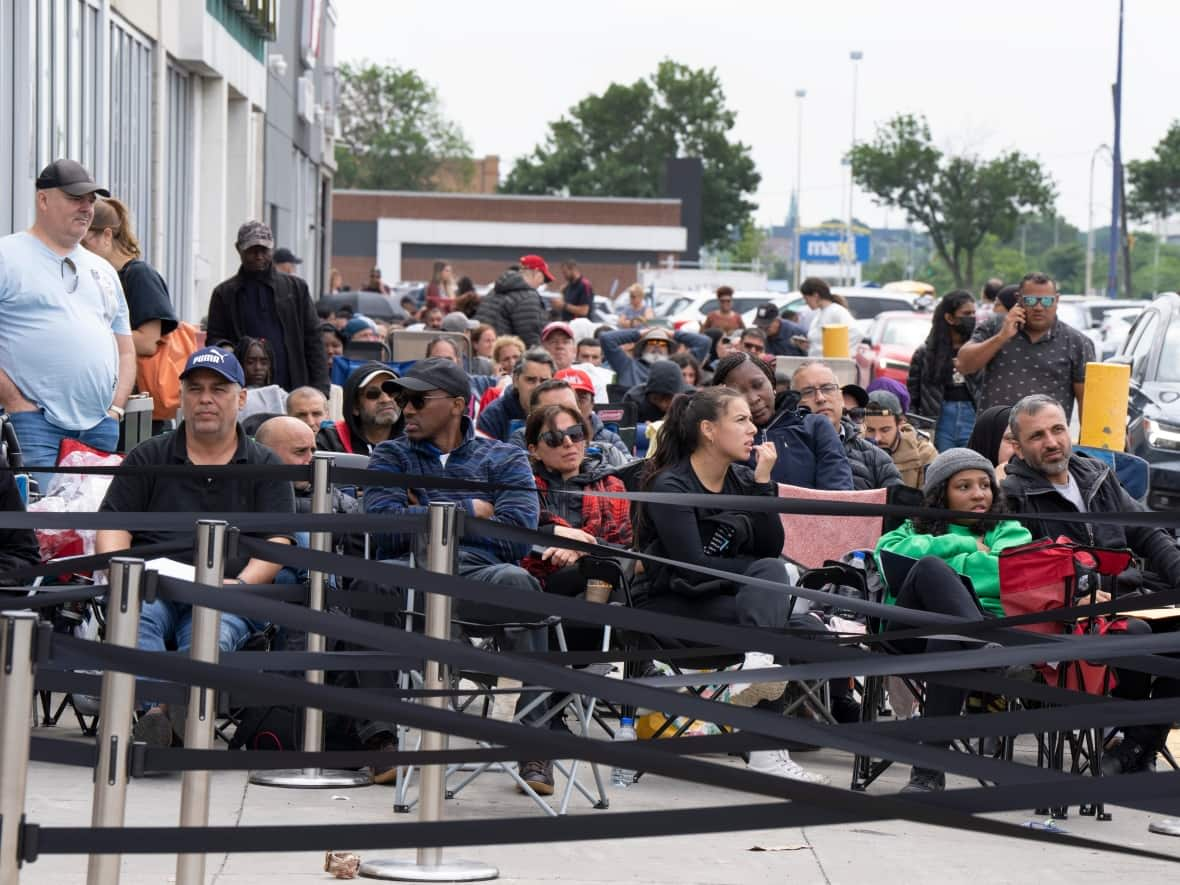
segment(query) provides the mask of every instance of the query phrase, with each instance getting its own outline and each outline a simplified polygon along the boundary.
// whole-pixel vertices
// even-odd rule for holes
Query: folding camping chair
[[[1088,596],[1091,605],[1096,604],[1098,591],[1113,592],[1116,577],[1132,563],[1132,553],[1128,550],[1083,547],[1064,539],[1054,541],[1046,539],[1002,552],[999,558],[1002,603],[1007,616],[1048,612],[1077,605]],[[1038,765],[1064,770],[1064,756],[1067,746],[1071,757],[1070,773],[1100,776],[1105,734],[1102,726],[1084,729],[1037,734]],[[1038,665],[1037,670],[1047,684],[1070,690],[1105,695],[1113,688],[1113,674],[1107,664],[1078,661]],[[1056,621],[1027,625],[1019,629],[1050,635],[1094,635],[1125,629],[1126,620],[1089,616],[1077,621]],[[1110,820],[1111,816],[1101,803],[1080,805],[1079,814]],[[1067,808],[1059,806],[1049,809],[1055,819],[1067,818]]]

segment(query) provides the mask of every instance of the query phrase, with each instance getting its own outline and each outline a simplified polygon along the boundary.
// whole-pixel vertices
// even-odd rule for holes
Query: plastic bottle
[[[626,788],[633,784],[635,780],[635,770],[615,765],[612,769],[611,783],[613,787]],[[635,741],[637,737],[634,725],[634,718],[624,717],[620,721],[620,725],[614,735],[613,742]]]
[[[861,550],[857,550],[852,553],[851,566],[859,571],[864,572],[867,570],[866,561],[866,556],[865,552]]]

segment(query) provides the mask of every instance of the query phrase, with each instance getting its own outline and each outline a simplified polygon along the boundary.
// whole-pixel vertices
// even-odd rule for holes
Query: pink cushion
[[[825,560],[837,560],[852,550],[873,550],[881,536],[883,521],[881,517],[821,516],[781,514],[785,537],[783,555],[809,568],[821,567]],[[886,490],[882,488],[862,491],[823,491],[782,484],[778,484],[779,496],[784,498],[880,504],[886,503]]]

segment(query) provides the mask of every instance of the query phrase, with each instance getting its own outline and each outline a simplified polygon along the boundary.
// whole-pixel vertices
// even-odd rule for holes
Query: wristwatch
[[[113,404],[108,407],[108,412],[114,412],[118,419],[121,420],[124,418],[126,413],[124,408]]]

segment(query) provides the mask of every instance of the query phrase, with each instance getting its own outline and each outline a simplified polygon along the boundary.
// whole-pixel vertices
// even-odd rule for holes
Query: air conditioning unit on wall
[[[300,76],[297,82],[297,111],[300,118],[304,123],[311,125],[315,124],[316,108],[314,79],[310,71]]]

